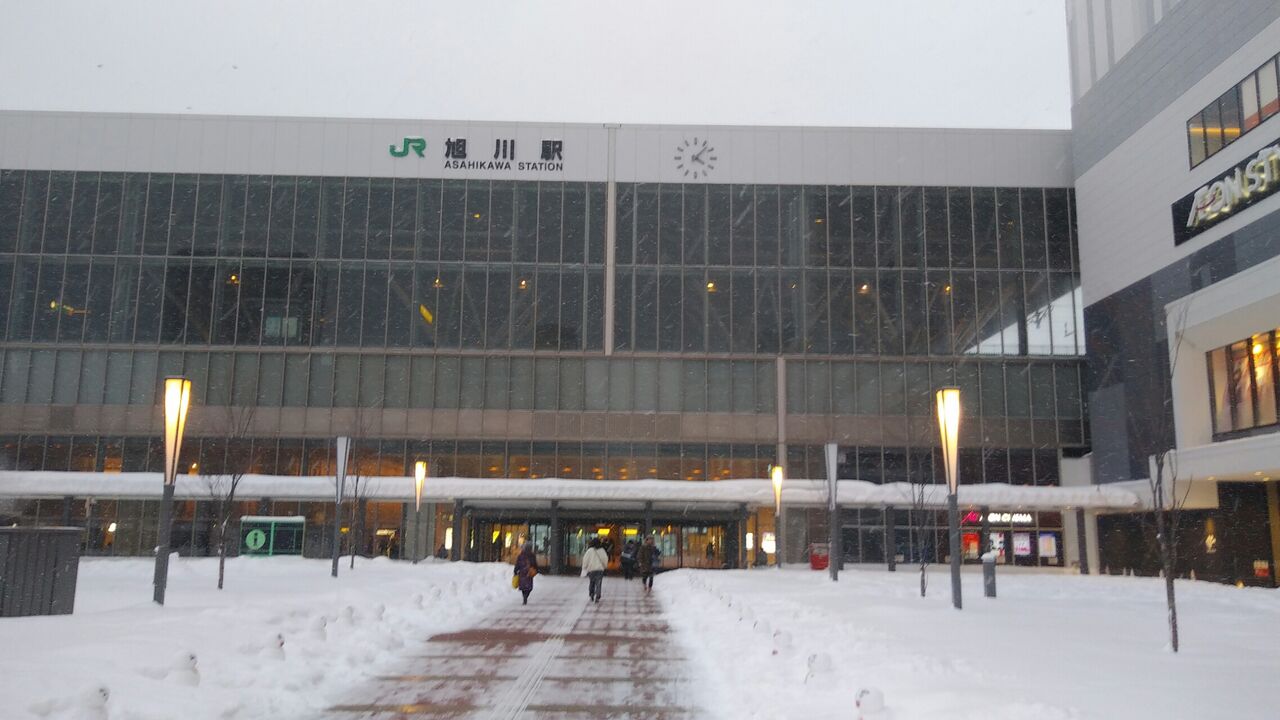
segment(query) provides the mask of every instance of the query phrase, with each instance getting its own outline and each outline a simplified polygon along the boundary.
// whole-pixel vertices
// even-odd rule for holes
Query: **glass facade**
[[[1195,167],[1280,111],[1280,95],[1277,82],[1280,56],[1273,56],[1255,71],[1186,121],[1191,168]]]
[[[618,189],[616,344],[618,350],[711,353],[926,356],[1004,355],[1082,356],[1081,313],[1069,193],[1066,189],[901,187],[623,184]]]
[[[1280,384],[1276,383],[1277,359],[1280,355],[1280,332],[1268,331],[1207,353],[1214,436],[1225,439],[1258,429],[1276,429],[1278,421],[1277,408],[1280,403]]]
[[[1072,193],[1067,188],[617,184],[615,266],[606,266],[608,184],[542,182],[0,170],[0,402],[10,409],[94,407],[115,413],[157,403],[160,380],[176,373],[192,378],[197,406],[336,409],[402,419],[358,440],[357,460],[367,474],[407,475],[414,459],[431,458],[433,474],[462,476],[705,479],[762,477],[777,453],[775,415],[807,417],[836,426],[863,417],[884,426],[844,452],[843,476],[878,481],[904,479],[933,467],[931,389],[958,384],[985,440],[962,459],[973,482],[1055,483],[1058,448],[1083,446],[1086,436],[1079,359],[1084,352]],[[120,428],[107,419],[55,433],[47,423],[9,426],[0,468],[115,471],[156,470],[158,439],[147,426]],[[281,427],[254,438],[191,437],[185,462],[207,467],[248,462],[256,473],[294,475],[328,472],[330,426],[316,429]],[[818,441],[800,434],[787,446],[794,477],[824,475]],[[522,430],[496,434],[462,411],[483,411],[489,418],[543,412],[577,421],[525,422]],[[722,415],[731,420],[718,434],[662,419]],[[459,411],[432,421],[429,439],[402,418],[415,411]],[[647,433],[612,430],[615,417],[651,423]],[[605,348],[611,306],[613,347]]]
[[[602,349],[605,189],[602,183],[535,183],[347,178],[0,171],[0,293],[10,298],[2,319],[8,341],[101,344],[396,348],[527,349],[577,351]]]

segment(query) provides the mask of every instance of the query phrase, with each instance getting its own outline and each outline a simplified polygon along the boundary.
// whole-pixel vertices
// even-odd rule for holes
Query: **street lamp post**
[[[780,465],[774,465],[771,469],[771,476],[775,499],[775,566],[781,569],[783,562],[783,551],[784,547],[783,538],[784,525],[782,519],[782,488],[785,477],[784,468]]]
[[[331,577],[338,578],[338,571],[340,552],[340,544],[341,506],[343,498],[345,479],[349,454],[350,438],[345,436],[336,437],[335,509],[332,536],[332,558]]]
[[[958,484],[957,449],[961,410],[960,405],[960,389],[953,387],[938,389],[936,396],[941,446],[948,487],[948,512],[953,606],[957,609],[962,609],[961,582],[960,576],[961,562],[960,534],[958,506]]]
[[[427,462],[420,460],[415,463],[415,497],[416,505],[415,514],[414,563],[418,562],[422,555],[421,543],[423,536],[421,511],[422,499],[422,492],[427,472]]]
[[[182,377],[167,377],[164,384],[164,426],[165,458],[162,502],[160,512],[155,570],[153,583],[154,589],[153,600],[163,606],[165,599],[170,549],[173,502],[177,469],[190,399],[191,381]]]

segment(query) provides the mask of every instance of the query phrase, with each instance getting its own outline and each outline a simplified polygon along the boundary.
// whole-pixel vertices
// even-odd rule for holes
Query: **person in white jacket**
[[[582,575],[589,577],[589,597],[592,602],[599,602],[601,596],[602,582],[608,563],[608,556],[598,537],[594,537],[590,540],[588,548],[582,557]]]

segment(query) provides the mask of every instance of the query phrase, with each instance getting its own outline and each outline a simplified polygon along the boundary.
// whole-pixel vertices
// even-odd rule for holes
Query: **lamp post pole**
[[[153,600],[160,605],[164,605],[166,590],[171,537],[171,527],[176,473],[190,400],[191,382],[184,377],[170,377],[165,379],[164,392],[165,459],[162,501],[160,511],[155,570],[153,582],[154,589]]]
[[[952,387],[938,389],[936,396],[941,445],[948,486],[948,512],[951,576],[953,606],[957,609],[962,609],[961,576],[961,549],[958,504],[958,483],[957,450],[960,419],[960,389]]]
[[[785,477],[784,468],[780,465],[774,465],[771,469],[771,477],[775,499],[775,564],[778,569],[782,569],[784,542],[783,544],[784,525],[782,515],[782,488]]]
[[[342,436],[336,438],[335,509],[332,536],[332,558],[331,577],[338,578],[338,571],[340,551],[340,536],[341,515],[340,511],[343,498],[346,472],[350,441],[349,437]]]
[[[422,521],[422,493],[427,471],[427,465],[425,461],[420,460],[415,463],[415,499],[416,503],[415,514],[415,536],[413,545],[414,549],[414,556],[413,563],[417,563],[423,555],[421,545],[423,536]]]

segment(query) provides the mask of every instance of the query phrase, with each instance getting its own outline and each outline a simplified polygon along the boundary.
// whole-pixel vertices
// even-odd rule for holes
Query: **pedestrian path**
[[[403,674],[382,677],[352,696],[353,701],[332,707],[326,717],[341,720],[390,720],[395,718],[550,719],[679,720],[704,716],[696,707],[691,665],[683,656],[655,598],[644,594],[641,582],[606,577],[602,602],[588,603],[586,579],[538,577],[528,606],[522,605],[517,591],[496,611],[469,630],[435,636],[405,657]]]

